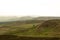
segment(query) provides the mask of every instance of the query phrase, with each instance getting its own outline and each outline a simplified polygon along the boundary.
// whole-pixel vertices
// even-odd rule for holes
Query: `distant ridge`
[[[21,17],[11,16],[12,17],[9,16],[7,17],[0,17],[0,22],[4,22],[15,21],[20,21],[31,20],[45,20],[56,19],[60,19],[60,17],[38,17],[26,16]]]

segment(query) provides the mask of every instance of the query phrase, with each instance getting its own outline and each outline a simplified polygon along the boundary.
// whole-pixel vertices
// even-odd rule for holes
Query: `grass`
[[[55,26],[53,29],[50,25],[47,29],[47,26],[46,28],[42,27],[44,29],[40,31],[42,32],[38,32],[36,29],[36,24],[37,25],[42,23],[31,23],[27,24],[18,24],[20,25],[16,24],[17,25],[10,24],[12,25],[8,24],[9,25],[5,24],[1,24],[1,27],[2,25],[4,29],[2,31],[2,27],[0,31],[2,33],[0,35],[4,34],[8,35],[12,35],[11,34],[13,35],[24,36],[25,36],[38,37],[51,37],[56,36],[57,38],[56,34],[57,35],[54,31],[55,30]],[[60,35],[60,34],[58,35],[59,37]],[[34,24],[35,26],[33,26]],[[58,30],[57,28],[56,30]],[[7,26],[9,27],[6,27]],[[6,30],[7,29],[9,30]],[[6,32],[5,33],[5,31],[6,31]]]
[[[35,23],[33,24],[24,24],[16,26],[11,26],[11,24],[7,32],[3,34],[15,34],[18,35],[16,34],[23,35],[27,35],[32,34],[30,35],[35,34],[33,27],[33,25],[36,25],[40,23]],[[3,31],[2,29],[1,31]],[[6,26],[6,25],[5,24],[5,26]],[[25,32],[25,30],[26,30],[26,31]]]

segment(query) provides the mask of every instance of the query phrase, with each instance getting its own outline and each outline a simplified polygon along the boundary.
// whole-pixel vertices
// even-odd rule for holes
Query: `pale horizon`
[[[15,16],[19,17],[24,16],[52,16],[55,17],[53,16],[60,17],[60,0],[0,0],[0,16]]]

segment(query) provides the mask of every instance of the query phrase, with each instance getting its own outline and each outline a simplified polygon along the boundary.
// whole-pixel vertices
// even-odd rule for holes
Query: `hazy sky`
[[[0,0],[0,16],[60,16],[60,0]]]

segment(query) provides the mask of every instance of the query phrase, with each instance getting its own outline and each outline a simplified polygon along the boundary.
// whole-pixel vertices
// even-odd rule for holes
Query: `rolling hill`
[[[16,20],[16,21],[7,21],[7,22],[0,22],[0,35],[3,35],[3,34],[13,34],[13,35],[19,35],[19,36],[33,36],[34,37],[35,36],[35,37],[51,37],[51,36],[54,36],[55,37],[56,36],[56,37],[60,37],[60,20],[59,17],[57,18],[57,17],[35,17],[31,19],[31,17],[22,17],[21,21],[20,18],[18,18],[19,20]],[[26,20],[24,20],[26,18]],[[41,19],[42,18],[42,19]],[[14,19],[15,20],[15,19]],[[31,19],[31,20],[30,19]]]

